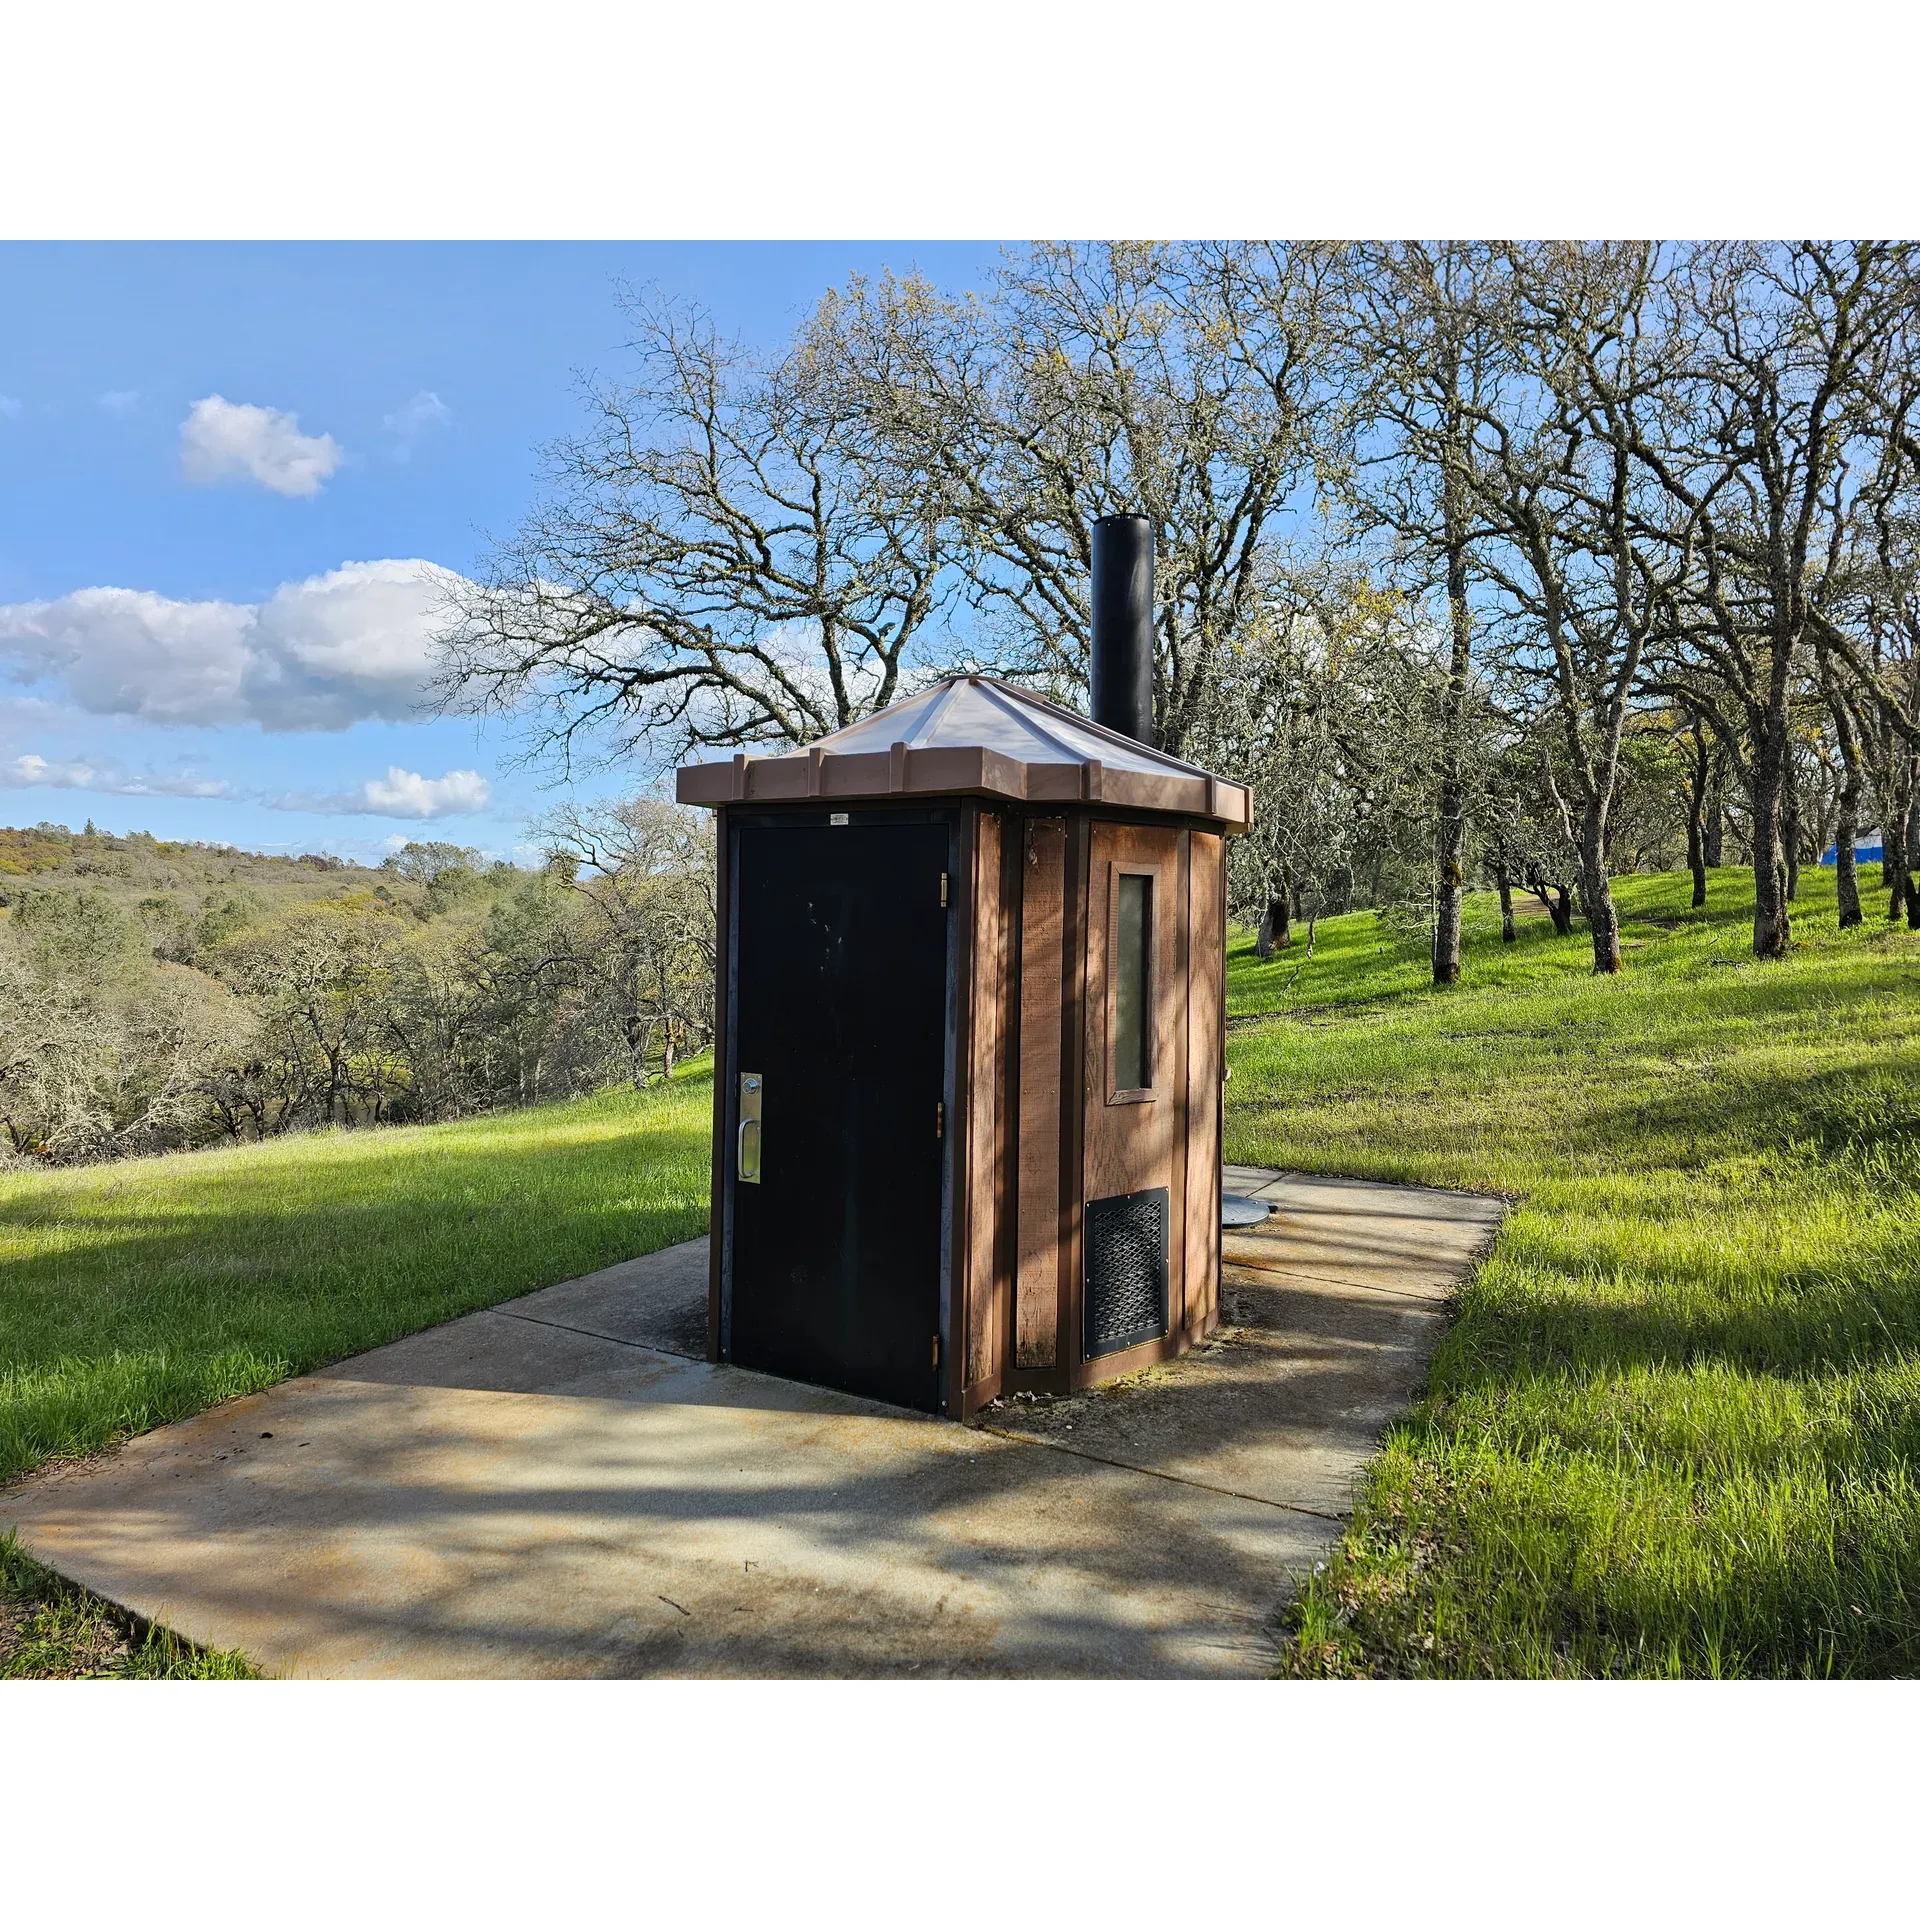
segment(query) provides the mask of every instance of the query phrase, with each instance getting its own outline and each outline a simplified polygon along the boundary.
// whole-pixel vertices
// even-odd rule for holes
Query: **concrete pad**
[[[1343,1520],[1384,1426],[1416,1396],[1445,1320],[1445,1300],[1491,1243],[1505,1209],[1499,1198],[1235,1167],[1227,1169],[1232,1188],[1273,1202],[1278,1210],[1259,1226],[1223,1233],[1223,1336],[1210,1346],[1079,1399],[998,1405],[984,1416],[988,1426],[1113,1462]]]
[[[1352,1483],[1370,1458],[1382,1428],[1416,1393],[1439,1322],[1423,1310],[1354,1306],[1323,1291],[1306,1304],[1321,1311],[1302,1315],[1284,1331],[1232,1329],[1228,1338],[1125,1385],[1116,1385],[1077,1400],[1015,1405],[985,1416],[993,1430],[1040,1438],[1116,1464],[1142,1468],[1230,1493],[1272,1499],[1337,1521],[1351,1510]]]
[[[1276,1170],[1228,1164],[1223,1167],[1222,1180],[1223,1191],[1227,1193],[1249,1195],[1280,1177]]]
[[[1296,1574],[1336,1538],[1351,1482],[1384,1422],[1416,1390],[1444,1300],[1498,1224],[1499,1202],[1233,1169],[1282,1206],[1267,1225],[1229,1238],[1228,1335],[1205,1351],[1073,1402],[995,1410],[973,1429],[702,1361],[706,1243],[690,1243],[484,1311],[135,1440],[111,1455],[42,1473],[0,1495],[0,1527],[70,1577],[201,1642],[244,1648],[272,1672],[308,1675],[1259,1675],[1272,1664],[1272,1622]]]
[[[1284,1276],[1323,1277],[1343,1286],[1390,1292],[1430,1303],[1451,1292],[1463,1268],[1484,1252],[1503,1217],[1506,1202],[1498,1196],[1235,1167],[1231,1172],[1248,1183],[1238,1190],[1275,1204],[1279,1210],[1260,1228],[1225,1235],[1222,1249],[1227,1262]]]
[[[679,1244],[560,1284],[494,1310],[530,1320],[698,1358],[706,1356],[709,1244],[702,1239]]]

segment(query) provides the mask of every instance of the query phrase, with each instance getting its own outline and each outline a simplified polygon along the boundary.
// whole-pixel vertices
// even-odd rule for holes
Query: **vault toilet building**
[[[964,1419],[997,1395],[1023,1389],[1067,1391],[1175,1354],[1214,1326],[1219,1310],[1225,835],[1249,828],[1250,790],[1151,749],[1152,537],[1147,521],[1122,515],[1093,529],[1092,721],[976,675],[952,678],[796,753],[681,768],[678,799],[718,809],[720,927],[709,1343],[710,1357]]]

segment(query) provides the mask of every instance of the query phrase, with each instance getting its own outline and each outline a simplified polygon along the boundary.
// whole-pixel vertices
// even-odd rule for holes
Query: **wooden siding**
[[[1219,1309],[1221,1101],[1223,1059],[1224,843],[1220,836],[1195,832],[1190,836],[1189,885],[1189,960],[1186,1003],[1188,1072],[1186,1208],[1186,1330],[1189,1338],[1198,1338],[1216,1322]]]
[[[957,1198],[956,1214],[964,1209],[966,1224],[966,1338],[964,1384],[968,1401],[985,1397],[998,1372],[1001,1342],[997,1308],[1000,1164],[1003,1145],[1001,1099],[1005,1053],[1007,965],[1001,848],[1003,822],[1000,813],[979,811],[967,878],[972,890],[971,1005],[963,1086],[967,1120],[962,1197]]]
[[[1062,1000],[1066,963],[1066,822],[1059,818],[1042,818],[1025,821],[1020,940],[1015,1320],[1013,1365],[1023,1370],[1054,1367],[1058,1354],[1063,1229],[1062,1184]]]
[[[1185,835],[1176,829],[1094,822],[1087,879],[1088,937],[1086,981],[1085,1202],[1163,1186],[1169,1189],[1169,1330],[1182,1325],[1184,1256],[1183,1134],[1187,1100],[1187,998],[1184,975],[1186,906],[1182,852]],[[1153,877],[1152,1022],[1151,1086],[1147,1096],[1110,1089],[1113,995],[1109,961],[1119,874],[1146,871]]]
[[[715,993],[713,1123],[711,1160],[707,1358],[717,1364],[728,1357],[722,1344],[725,1321],[725,1254],[732,1197],[731,1101],[729,1095],[732,1066],[728,1037],[730,1013],[728,997],[731,948],[731,880],[730,821],[723,808],[716,819],[716,899],[717,907]]]
[[[963,802],[952,878],[957,968],[951,1113],[952,1189],[944,1353],[947,1411],[969,1420],[1000,1392],[1077,1390],[1179,1352],[1218,1324],[1225,838],[1201,828],[1092,816],[1075,808],[1033,815]],[[1084,1207],[1087,1201],[1164,1185],[1169,1189],[1169,1324],[1167,1337],[1088,1363],[1082,1357]],[[1132,869],[1154,876],[1153,1043],[1151,1097],[1111,1086],[1110,967],[1116,873]],[[723,1221],[731,1199],[731,1119],[726,1052],[727,818],[720,830],[722,943],[715,1123],[709,1354],[721,1358]]]

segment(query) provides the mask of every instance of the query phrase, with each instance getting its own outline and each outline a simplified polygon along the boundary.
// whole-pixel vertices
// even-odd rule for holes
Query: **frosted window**
[[[1147,875],[1121,874],[1118,878],[1114,966],[1114,1083],[1117,1090],[1141,1090],[1151,1086],[1151,1028],[1150,995],[1152,938],[1152,879]]]

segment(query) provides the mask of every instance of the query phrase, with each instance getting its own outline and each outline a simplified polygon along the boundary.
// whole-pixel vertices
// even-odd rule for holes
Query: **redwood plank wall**
[[[1062,998],[1065,964],[1067,822],[1057,817],[1025,820],[1021,878],[1015,1288],[1013,1365],[1021,1370],[1050,1369],[1057,1362],[1064,1241],[1062,1178]]]
[[[1006,916],[1003,910],[1002,815],[982,809],[976,816],[975,841],[967,876],[972,888],[972,1000],[964,1090],[967,1105],[962,1207],[966,1210],[966,1343],[963,1398],[967,1412],[998,1391],[1002,1339],[997,1285],[1000,1243],[1000,1168],[1004,1147],[1002,1121],[1007,989]]]
[[[1189,962],[1186,1013],[1188,1032],[1187,1160],[1185,1209],[1187,1295],[1185,1325],[1189,1338],[1198,1338],[1216,1322],[1219,1309],[1219,1247],[1224,994],[1224,841],[1220,835],[1192,832],[1189,874]]]

